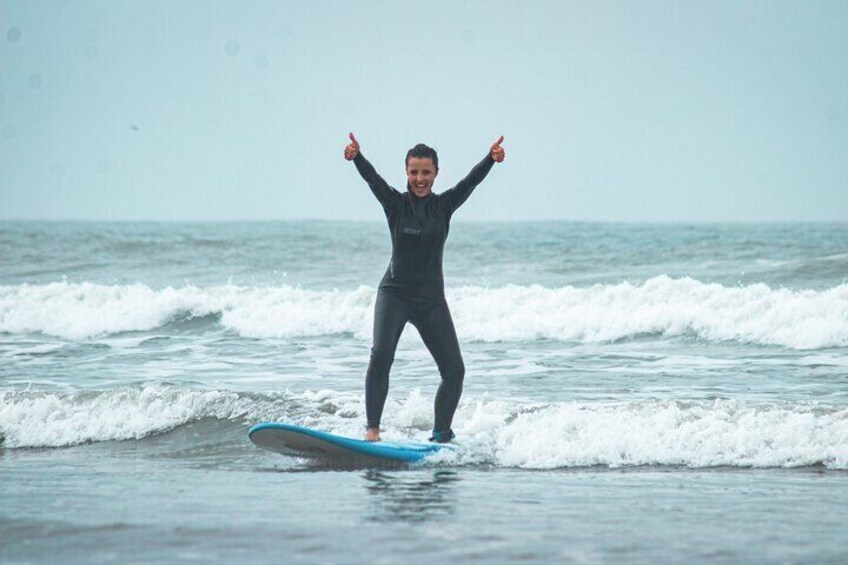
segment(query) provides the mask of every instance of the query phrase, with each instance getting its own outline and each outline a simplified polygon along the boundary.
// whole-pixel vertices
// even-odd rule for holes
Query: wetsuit
[[[392,256],[388,268],[379,285],[375,308],[373,342],[369,364],[366,374],[366,407],[368,428],[379,428],[389,384],[389,375],[399,338],[407,321],[416,327],[437,365],[442,379],[435,400],[434,440],[446,441],[454,436],[450,426],[461,395],[465,370],[455,330],[445,297],[442,264],[443,251],[452,215],[491,170],[494,161],[489,154],[461,181],[453,189],[419,198],[410,191],[402,193],[389,186],[360,152],[354,160],[356,167],[384,209],[392,238]]]

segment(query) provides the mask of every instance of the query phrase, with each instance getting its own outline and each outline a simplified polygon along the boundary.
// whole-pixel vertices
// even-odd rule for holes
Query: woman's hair
[[[438,158],[436,150],[424,144],[420,143],[408,151],[405,163],[407,167],[410,157],[424,158],[429,158],[431,159],[436,170],[438,170]]]

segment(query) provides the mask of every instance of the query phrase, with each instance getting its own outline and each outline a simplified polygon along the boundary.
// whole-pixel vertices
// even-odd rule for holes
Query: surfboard
[[[445,448],[445,444],[383,441],[372,442],[340,436],[314,429],[285,423],[258,423],[248,430],[249,439],[257,446],[277,453],[299,457],[342,460],[361,459],[386,462],[415,463]]]

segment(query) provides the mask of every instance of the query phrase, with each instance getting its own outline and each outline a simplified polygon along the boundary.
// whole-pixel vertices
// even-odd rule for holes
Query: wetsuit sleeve
[[[356,167],[359,173],[369,186],[372,192],[381,204],[386,212],[390,210],[395,202],[400,198],[400,193],[389,185],[376,171],[372,164],[359,152],[353,160]]]
[[[470,195],[476,186],[480,184],[485,178],[491,169],[495,162],[490,153],[485,158],[478,163],[464,179],[459,182],[456,186],[444,192],[440,195],[441,199],[447,206],[449,213],[453,213],[456,209],[460,207]]]

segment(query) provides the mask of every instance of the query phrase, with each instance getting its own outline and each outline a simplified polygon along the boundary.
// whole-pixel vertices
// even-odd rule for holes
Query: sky
[[[405,189],[404,156],[419,141],[437,148],[441,164],[434,191],[448,190],[476,164],[502,134],[506,155],[455,217],[464,221],[556,220],[649,222],[848,221],[848,2],[714,1],[359,2],[134,0],[0,1],[0,220],[204,221],[322,219],[382,221],[382,211],[351,163],[342,159],[348,132],[355,132],[362,151],[392,186]]]

